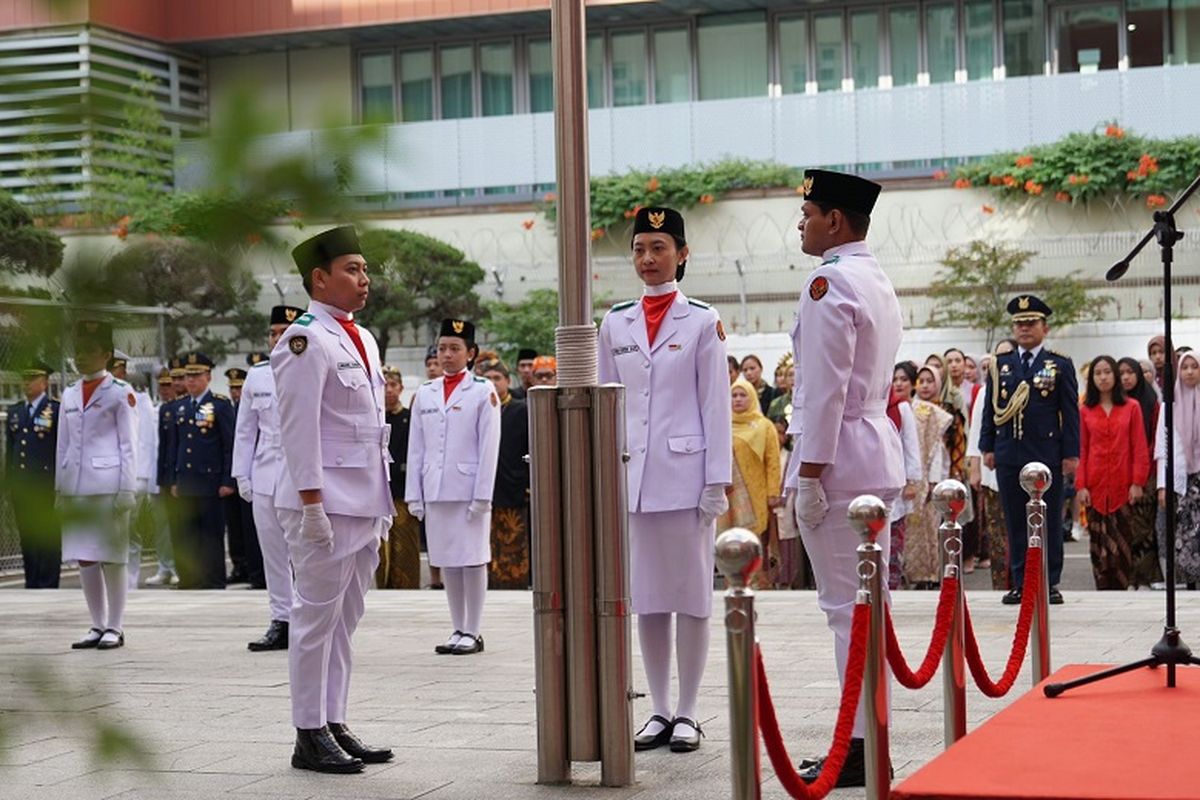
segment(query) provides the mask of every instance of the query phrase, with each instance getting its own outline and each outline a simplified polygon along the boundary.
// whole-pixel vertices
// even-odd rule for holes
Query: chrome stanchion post
[[[887,800],[890,793],[890,762],[888,732],[888,708],[886,660],[884,573],[886,566],[882,562],[882,548],[876,541],[889,528],[888,511],[882,500],[872,495],[862,495],[855,498],[848,507],[847,516],[850,526],[864,539],[857,549],[860,602],[864,592],[868,595],[871,613],[864,671],[863,695],[860,702],[865,703],[866,721],[865,752],[866,796],[869,800]]]
[[[958,580],[956,595],[953,605],[951,625],[943,655],[942,665],[944,713],[944,743],[947,748],[966,735],[966,687],[964,609],[965,605],[962,581],[962,528],[957,520],[966,507],[968,490],[960,481],[950,479],[941,482],[933,489],[933,502],[943,521],[939,528],[939,536],[943,579],[954,578]]]
[[[1039,584],[1035,604],[1031,635],[1032,661],[1032,679],[1035,686],[1049,676],[1051,669],[1049,616],[1049,574],[1046,535],[1046,505],[1042,497],[1051,485],[1052,472],[1046,465],[1039,462],[1030,462],[1023,467],[1019,476],[1020,484],[1030,497],[1027,504],[1028,548],[1040,547],[1042,579]],[[1028,549],[1025,560],[1028,566]]]
[[[747,529],[733,528],[721,534],[716,541],[716,563],[727,579],[728,587],[725,593],[725,618],[727,649],[733,800],[757,800],[760,796],[760,755],[758,734],[754,592],[750,587],[751,579],[761,566],[762,550],[758,537]]]

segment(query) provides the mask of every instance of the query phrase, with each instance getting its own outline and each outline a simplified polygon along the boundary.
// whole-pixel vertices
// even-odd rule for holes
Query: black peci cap
[[[517,361],[533,360],[539,356],[538,352],[536,350],[528,348],[523,348],[518,351]]]
[[[443,319],[439,331],[439,337],[454,337],[461,338],[469,344],[473,344],[475,340],[475,327],[472,322],[456,319]]]
[[[635,217],[631,240],[639,233],[664,233],[672,236],[679,248],[686,246],[685,226],[683,217],[677,210],[665,207],[648,207],[639,208]],[[677,266],[675,280],[682,280],[686,267],[686,260]]]
[[[278,305],[271,308],[270,317],[270,325],[284,324],[289,325],[306,312],[301,308],[285,305]]]
[[[362,254],[355,227],[347,225],[327,230],[300,243],[292,251],[292,257],[302,277],[307,279],[313,269],[325,266],[336,257],[352,254]]]
[[[113,333],[111,324],[103,321],[85,319],[76,321],[74,328],[74,336],[77,343],[89,343],[95,345],[102,351],[113,351]]]
[[[802,188],[804,198],[809,201],[867,215],[871,214],[882,188],[879,184],[856,175],[817,169],[805,170]]]

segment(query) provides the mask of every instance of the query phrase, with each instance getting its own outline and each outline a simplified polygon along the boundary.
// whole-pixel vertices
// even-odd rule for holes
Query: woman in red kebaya
[[[1091,362],[1081,416],[1081,448],[1079,468],[1076,474],[1076,489],[1081,505],[1087,508],[1091,560],[1097,589],[1125,589],[1130,585],[1134,564],[1131,550],[1133,514],[1132,506],[1140,500],[1149,474],[1150,461],[1140,404],[1127,399],[1118,375],[1118,365],[1111,356],[1101,355]]]

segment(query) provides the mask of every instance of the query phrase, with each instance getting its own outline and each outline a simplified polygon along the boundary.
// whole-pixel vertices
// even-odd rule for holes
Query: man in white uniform
[[[262,554],[263,570],[268,594],[270,622],[266,634],[246,646],[253,652],[287,649],[290,612],[293,601],[293,584],[287,544],[275,507],[275,496],[283,460],[274,377],[269,360],[256,360],[249,370],[243,384],[236,425],[231,474],[236,481],[241,498],[252,505],[257,541]],[[293,306],[280,305],[272,308],[268,334],[270,348],[274,348],[283,332],[305,312]]]
[[[844,681],[852,617],[858,586],[856,549],[861,539],[849,526],[846,515],[850,503],[858,494],[875,494],[890,506],[897,498],[906,480],[899,433],[885,413],[902,330],[901,314],[895,290],[864,241],[880,186],[854,175],[808,169],[803,182],[804,200],[799,227],[803,253],[824,258],[805,284],[792,333],[796,372],[790,433],[796,438],[784,488],[796,494],[796,516],[818,587],[818,602],[835,637],[835,655],[840,679]],[[864,704],[860,701],[849,754],[836,786],[862,786],[865,782],[863,739],[865,728]],[[810,783],[819,777],[823,761],[802,762],[803,778]],[[886,535],[879,538],[884,566],[889,562],[890,541]]]
[[[378,548],[389,527],[393,508],[388,485],[389,432],[384,421],[384,384],[377,344],[369,331],[354,324],[353,313],[366,305],[370,280],[354,228],[343,225],[300,243],[291,253],[312,299],[307,312],[288,328],[272,352],[270,359],[276,386],[285,469],[280,470],[275,498],[295,575],[295,598],[289,625],[289,668],[293,723],[298,732],[291,762],[294,768],[336,773],[360,772],[365,764],[391,760],[392,750],[365,746],[346,726],[352,636],[363,614],[365,595],[379,560]]]

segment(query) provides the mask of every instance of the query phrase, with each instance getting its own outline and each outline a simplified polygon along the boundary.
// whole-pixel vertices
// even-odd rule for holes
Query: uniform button
[[[688,444],[684,449],[688,452],[692,452],[694,447],[690,444]]]
[[[644,425],[648,425],[648,419],[644,419],[643,422]]]
[[[650,392],[647,388],[646,390],[643,390],[643,395],[645,396],[649,396]]]
[[[339,465],[343,464],[343,457],[340,456],[335,459],[335,463]]]
[[[643,452],[643,454],[646,450],[646,448],[644,446],[639,448],[639,452]]]
[[[191,448],[187,448],[186,451],[187,454],[191,454],[192,453],[192,449]]]
[[[643,366],[645,369],[649,369],[650,368],[650,364],[649,362],[645,362],[644,361]]]
[[[25,446],[27,443],[25,439],[22,439],[20,443],[21,443],[22,446]]]
[[[22,469],[22,470],[26,469],[26,465],[22,463],[22,464],[19,465],[20,469]]]
[[[185,464],[186,468],[191,469],[192,465],[189,463]]]

